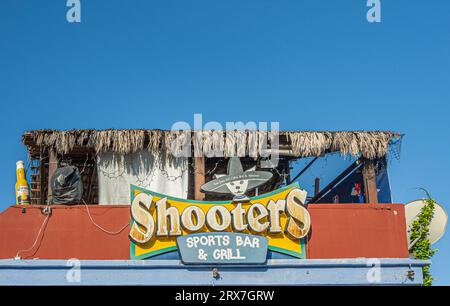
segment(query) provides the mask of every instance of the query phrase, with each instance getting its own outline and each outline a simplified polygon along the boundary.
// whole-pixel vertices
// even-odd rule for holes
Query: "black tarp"
[[[51,179],[52,197],[50,203],[53,204],[77,204],[81,203],[82,199],[83,191],[83,186],[80,173],[77,167],[71,166],[65,166],[57,169]]]

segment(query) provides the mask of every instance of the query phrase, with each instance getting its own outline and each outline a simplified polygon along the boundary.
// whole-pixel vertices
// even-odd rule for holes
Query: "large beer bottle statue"
[[[16,204],[19,205],[26,205],[30,204],[28,183],[25,176],[25,172],[24,165],[23,161],[19,161],[16,163],[16,167],[17,181],[15,186],[16,194]]]

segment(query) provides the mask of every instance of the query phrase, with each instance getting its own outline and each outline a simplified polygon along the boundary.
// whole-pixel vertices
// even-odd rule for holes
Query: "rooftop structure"
[[[399,144],[403,135],[388,131],[323,132],[267,131],[71,130],[67,131],[40,130],[25,132],[22,139],[30,155],[29,173],[32,205],[13,205],[0,214],[0,284],[33,284],[41,277],[46,284],[66,284],[64,260],[75,258],[81,262],[85,276],[83,284],[162,284],[169,285],[198,284],[283,284],[287,285],[374,284],[419,285],[422,281],[422,267],[430,263],[409,258],[404,205],[391,202],[386,160]],[[302,185],[305,172],[324,156],[337,154],[351,158],[349,164],[328,182],[315,178],[313,194],[307,194]],[[62,189],[54,182],[66,178],[58,171],[68,166],[76,170],[72,179],[80,179],[81,197],[75,202],[54,201]],[[375,259],[382,271],[382,278],[374,280],[369,277]],[[302,159],[307,161],[306,167],[294,171],[293,162]],[[237,238],[227,249],[210,242],[221,240],[225,242]],[[196,245],[204,239],[210,243],[201,249]],[[207,251],[210,257],[199,256]]]

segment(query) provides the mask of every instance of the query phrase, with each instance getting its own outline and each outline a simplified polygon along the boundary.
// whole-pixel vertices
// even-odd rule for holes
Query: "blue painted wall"
[[[0,260],[0,285],[420,285],[422,281],[422,267],[430,262],[408,259],[328,259],[284,260],[269,260],[265,265],[201,266],[192,266],[184,265],[178,260],[154,260],[80,261],[46,260]],[[218,276],[214,277],[212,268],[218,268]]]

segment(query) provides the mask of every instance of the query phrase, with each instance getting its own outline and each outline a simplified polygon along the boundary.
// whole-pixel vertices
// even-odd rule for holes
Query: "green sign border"
[[[130,185],[130,196],[131,202],[133,201],[135,196],[133,191],[137,190],[162,198],[166,197],[168,199],[187,202],[195,204],[201,204],[217,205],[230,204],[230,200],[228,201],[202,201],[178,198],[162,194],[145,189],[134,185]],[[135,243],[130,240],[130,259],[134,260],[138,260],[145,259],[158,255],[178,250],[177,246],[170,247],[151,252],[137,256],[135,256]],[[304,251],[295,252],[285,249],[277,247],[272,246],[268,246],[268,250],[292,256],[297,258],[304,259],[306,258],[305,245],[305,240],[301,238],[299,245],[299,249]],[[295,188],[299,188],[299,184],[296,182],[286,186],[264,194],[256,196],[251,198],[252,201],[267,197],[284,191],[288,189]],[[130,226],[134,223],[130,220]]]

